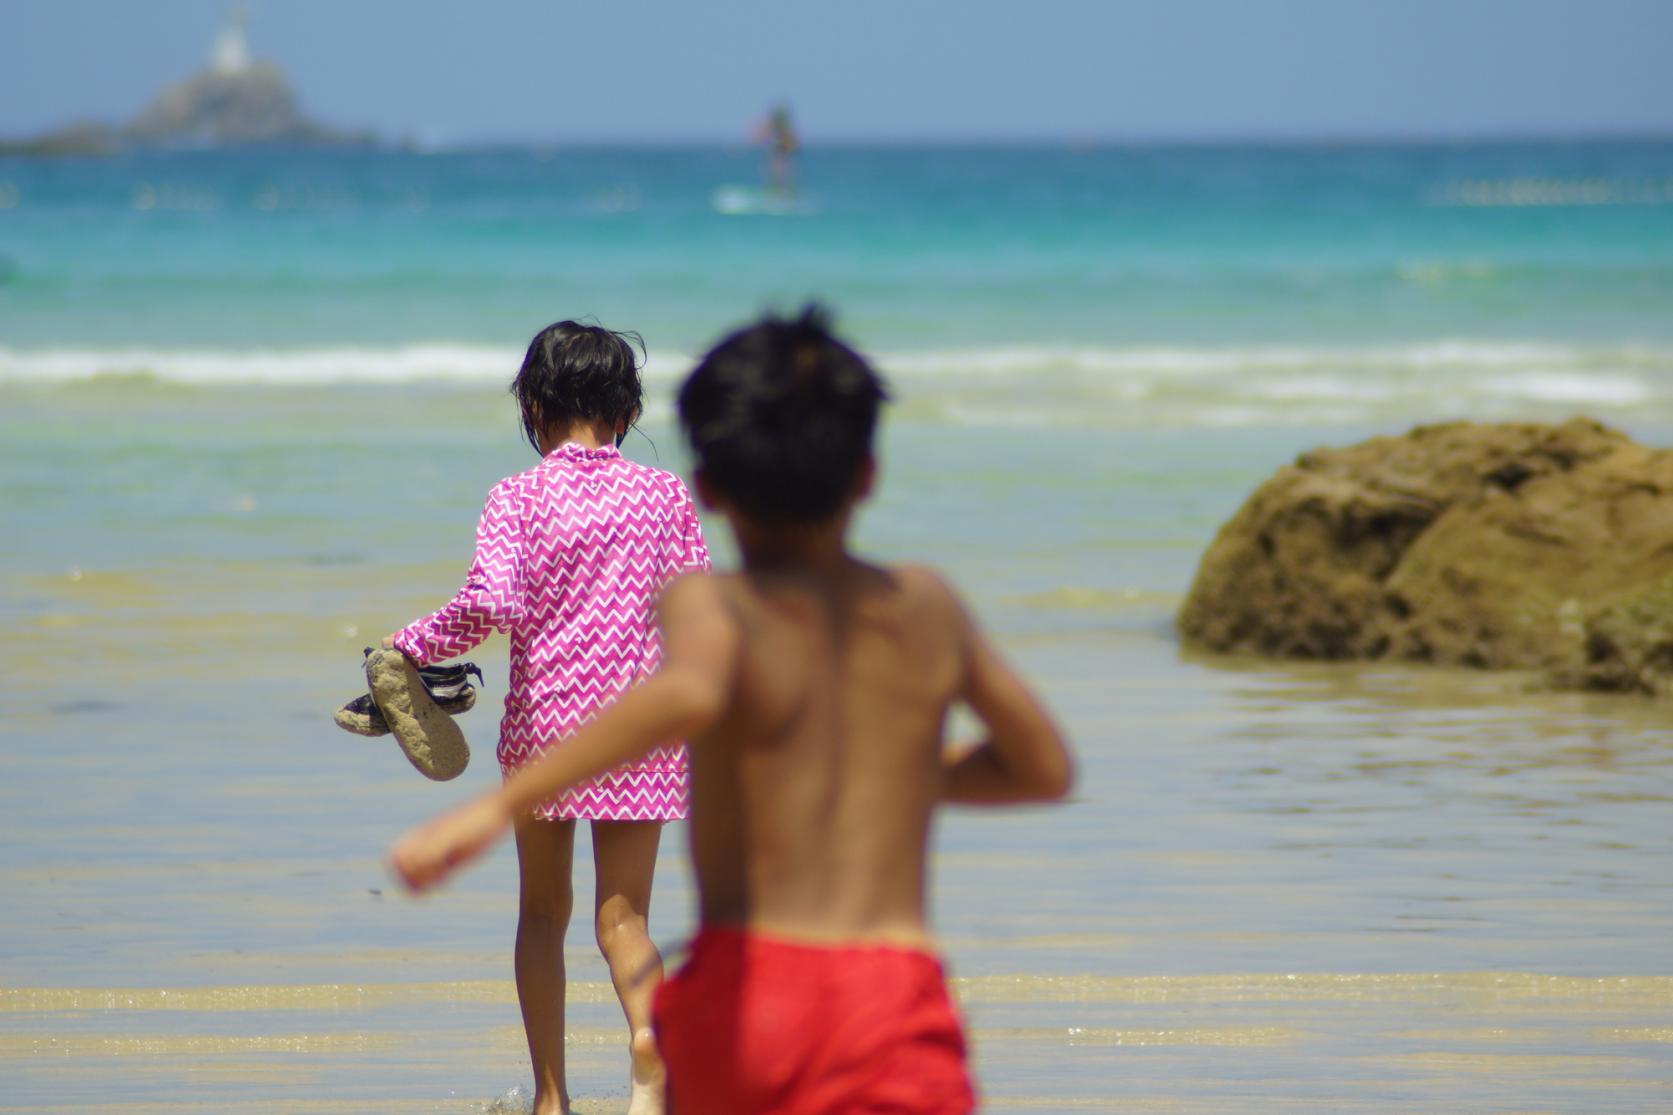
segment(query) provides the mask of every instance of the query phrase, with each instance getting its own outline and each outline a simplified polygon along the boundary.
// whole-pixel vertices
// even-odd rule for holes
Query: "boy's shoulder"
[[[963,610],[962,600],[945,576],[933,566],[919,563],[887,564],[856,559],[854,563],[856,567],[897,592],[932,603]],[[701,582],[706,588],[694,588],[687,591],[724,593],[749,591],[755,579],[748,568],[727,572],[709,572],[688,574],[680,579]]]
[[[863,568],[905,601],[935,610],[949,621],[962,621],[965,614],[964,604],[956,591],[936,568],[922,564],[885,565],[873,563],[860,563]],[[690,571],[674,579],[663,591],[663,599],[678,605],[721,606],[746,599],[757,591],[756,579],[746,569],[728,572]]]
[[[962,629],[966,624],[966,609],[960,596],[940,571],[929,565],[916,563],[888,564],[856,560],[853,566],[862,578],[862,593],[874,601],[887,600],[891,610],[905,612],[912,622],[937,625],[945,629]],[[723,606],[739,615],[748,613],[752,602],[762,593],[772,594],[771,585],[782,576],[782,572],[767,573],[765,584],[747,568],[733,572],[688,574],[679,580],[691,583],[680,589],[687,599],[708,606]]]
[[[894,577],[904,591],[921,595],[927,599],[955,606],[959,604],[958,594],[940,571],[934,567],[924,563],[904,563],[878,567]]]
[[[930,610],[938,614],[936,618],[955,619],[963,614],[963,605],[958,593],[939,570],[927,564],[917,563],[884,564],[878,563],[861,563],[886,584],[889,591],[908,606]]]
[[[889,570],[897,586],[901,617],[933,645],[950,651],[957,660],[963,660],[968,651],[973,626],[970,616],[960,595],[939,570],[929,565],[913,563],[894,566]]]

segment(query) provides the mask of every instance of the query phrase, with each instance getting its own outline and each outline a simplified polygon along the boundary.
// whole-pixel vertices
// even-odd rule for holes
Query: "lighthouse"
[[[240,75],[248,72],[251,66],[251,56],[245,29],[248,19],[247,9],[240,7],[232,10],[216,39],[211,56],[211,69],[216,73],[228,76]]]

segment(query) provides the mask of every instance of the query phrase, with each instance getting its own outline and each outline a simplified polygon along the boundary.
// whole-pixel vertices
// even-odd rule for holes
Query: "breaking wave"
[[[1461,341],[1353,346],[1274,345],[1181,347],[1019,346],[873,353],[877,363],[897,386],[903,410],[913,417],[965,424],[1023,427],[1166,424],[1196,426],[1341,424],[1389,419],[1546,417],[1578,411],[1673,420],[1673,348]],[[316,347],[285,350],[54,349],[24,350],[0,347],[0,384],[69,384],[117,377],[165,384],[298,386],[398,383],[504,384],[522,357],[518,348],[463,344],[429,344],[399,348]],[[653,395],[666,391],[691,366],[692,354],[654,349],[645,373]]]

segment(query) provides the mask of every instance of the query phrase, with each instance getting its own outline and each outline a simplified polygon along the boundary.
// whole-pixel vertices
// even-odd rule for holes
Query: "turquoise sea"
[[[935,915],[968,1017],[987,1111],[1639,1113],[1673,1105],[1673,713],[1633,700],[1541,692],[1517,675],[1208,659],[1181,652],[1169,621],[1212,533],[1257,483],[1304,449],[1445,419],[1604,419],[1655,445],[1673,445],[1673,141],[1397,145],[813,148],[793,203],[761,194],[758,156],[742,149],[530,149],[448,152],[165,152],[91,161],[0,158],[0,621],[12,644],[0,697],[0,1110],[44,1113],[515,1111],[530,1082],[508,975],[515,871],[509,851],[422,904],[398,896],[379,865],[384,847],[410,822],[489,784],[494,718],[482,709],[464,720],[479,758],[457,784],[424,783],[391,747],[340,733],[328,714],[354,692],[360,647],[450,595],[463,572],[483,492],[530,461],[504,388],[530,335],[556,317],[587,316],[644,334],[652,405],[630,455],[682,469],[671,389],[705,343],[759,311],[821,298],[893,382],[882,491],[857,528],[870,553],[939,563],[1063,716],[1083,761],[1078,797],[1063,808],[950,815],[937,834]],[[625,1108],[624,1033],[583,917],[570,936],[572,1092],[585,1115]],[[667,838],[652,931],[673,953],[692,928],[679,828]],[[488,706],[504,691],[504,647],[488,645]]]

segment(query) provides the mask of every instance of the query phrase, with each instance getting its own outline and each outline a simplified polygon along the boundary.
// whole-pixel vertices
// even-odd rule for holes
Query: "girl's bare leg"
[[[651,999],[663,975],[661,957],[648,935],[648,911],[662,823],[593,821],[592,828],[596,878],[595,927],[598,945],[609,967],[612,981],[622,1006],[630,1033],[631,1077],[629,1115],[660,1115],[664,1110],[664,1076],[651,1028]]]
[[[545,821],[529,818],[516,826],[521,886],[515,957],[516,982],[534,1074],[534,1115],[569,1115],[569,1099],[565,1076],[564,1041],[565,968],[563,946],[573,904],[571,877],[575,828],[574,821]]]

